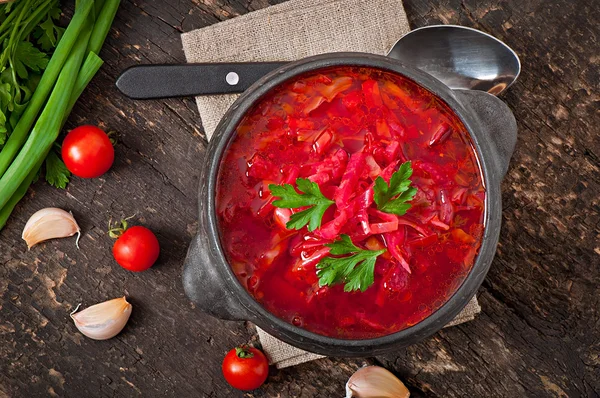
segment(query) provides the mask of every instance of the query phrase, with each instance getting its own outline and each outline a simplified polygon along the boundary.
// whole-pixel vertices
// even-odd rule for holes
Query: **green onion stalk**
[[[36,178],[45,159],[77,100],[103,63],[102,59],[97,55],[105,40],[121,0],[96,0],[95,8],[90,15],[90,0],[81,0],[77,5],[75,15],[55,52],[59,50],[60,46],[78,14],[86,17],[87,25],[82,26],[76,35],[77,40],[68,56],[60,73],[56,84],[48,101],[29,138],[12,164],[0,179],[0,230],[4,226],[14,208],[26,193],[30,185]],[[71,78],[78,70],[77,77],[74,82]],[[51,118],[57,114],[63,114],[62,118]],[[82,66],[81,63],[86,53],[87,55]],[[71,92],[69,96],[65,95],[67,90]],[[0,155],[0,164],[2,160],[3,151]],[[32,157],[38,161],[31,162]],[[38,108],[34,120],[39,112]],[[94,15],[96,19],[94,24]]]
[[[29,187],[37,177],[40,169],[45,159],[45,155],[42,159],[37,162],[33,170],[29,173],[25,179],[10,198],[6,204],[0,211],[0,230],[4,227],[16,205],[24,197],[27,192]]]
[[[64,115],[69,104],[75,81],[72,77],[77,75],[81,66],[91,31],[91,27],[87,26],[82,30],[79,41],[75,44],[60,73],[57,81],[48,101],[23,147],[17,156],[0,179],[0,207],[4,207],[26,178],[34,169],[39,159],[45,157],[58,136],[62,123],[63,118],[56,115]]]
[[[102,59],[94,53],[90,52],[83,65],[74,85],[67,111],[65,114],[61,127],[64,125],[74,105],[81,94],[102,65],[103,63]],[[4,227],[16,205],[26,194],[31,184],[35,181],[40,169],[44,162],[47,155],[47,153],[39,159],[32,171],[28,174],[23,182],[19,186],[4,207],[0,208],[0,230]]]
[[[67,60],[70,56],[72,49],[76,42],[81,42],[82,36],[81,32],[85,28],[90,30],[88,16],[94,5],[93,0],[81,0],[80,5],[76,10],[74,15],[63,35],[41,78],[39,83],[31,98],[29,103],[25,111],[6,142],[0,154],[0,176],[4,175],[13,160],[23,145],[37,117],[45,103],[57,80]],[[0,182],[0,196],[4,196],[4,185]],[[78,70],[72,74],[76,75]]]
[[[100,11],[97,15],[96,21],[94,25],[93,31],[88,44],[88,51],[99,54],[100,50],[104,43],[114,19],[121,0],[96,0],[97,4],[102,1],[103,5]]]
[[[65,124],[71,111],[79,97],[103,64],[103,60],[93,52],[89,52],[89,53],[81,68],[76,80],[67,110],[64,115],[61,127]]]

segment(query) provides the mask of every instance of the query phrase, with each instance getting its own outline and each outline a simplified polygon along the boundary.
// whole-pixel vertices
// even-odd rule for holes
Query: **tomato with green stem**
[[[259,349],[246,345],[242,345],[229,351],[225,357],[222,366],[222,372],[227,382],[233,387],[240,390],[253,390],[259,388],[265,381],[268,375],[268,361],[265,355]]]
[[[90,125],[82,125],[70,131],[65,138],[62,145],[61,154],[64,162],[68,170],[73,174],[82,178],[95,178],[100,176],[107,172],[113,164],[114,158],[114,150],[113,145],[108,135],[98,127]]]
[[[134,272],[140,272],[148,269],[155,263],[158,258],[160,251],[159,243],[153,232],[147,228],[142,226],[135,226],[128,228],[127,219],[121,221],[120,226],[111,227],[108,232],[110,237],[117,239],[112,250],[114,258],[121,267]]]

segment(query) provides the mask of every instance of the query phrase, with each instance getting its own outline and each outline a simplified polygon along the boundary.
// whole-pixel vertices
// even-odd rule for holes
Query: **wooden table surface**
[[[521,57],[523,71],[517,83],[503,96],[518,120],[519,138],[507,176],[502,184],[503,224],[499,246],[491,270],[478,295],[483,311],[475,321],[445,330],[413,347],[378,358],[321,360],[282,370],[272,370],[266,386],[246,395],[229,388],[221,374],[221,360],[229,348],[254,338],[248,324],[216,320],[198,311],[184,295],[181,282],[182,262],[196,228],[198,171],[205,153],[206,141],[193,98],[141,102],[129,100],[115,91],[114,80],[125,67],[140,63],[184,62],[179,33],[212,24],[268,5],[267,0],[124,0],[101,56],[106,62],[77,105],[66,127],[89,123],[120,132],[114,167],[103,178],[91,180],[73,179],[67,190],[52,189],[40,181],[33,186],[0,236],[0,396],[147,397],[341,397],[346,379],[362,364],[379,364],[397,373],[416,397],[591,397],[600,395],[600,117],[600,0],[404,0],[412,28],[432,24],[458,24],[482,29],[508,43]],[[138,275],[121,269],[111,257],[111,241],[104,232],[109,219],[136,214],[136,221],[156,230],[163,251],[158,264],[150,271]],[[68,317],[78,303],[89,305],[126,294],[134,306],[133,314],[124,332],[110,341],[97,342],[81,336]],[[84,232],[77,251],[73,239],[52,241],[28,251],[19,234],[32,212],[50,205],[72,210]]]

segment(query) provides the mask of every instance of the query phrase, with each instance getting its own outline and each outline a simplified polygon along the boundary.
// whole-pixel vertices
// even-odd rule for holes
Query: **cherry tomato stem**
[[[241,345],[243,346],[237,347],[235,348],[236,352],[236,355],[240,358],[251,358],[255,355],[250,351],[249,351],[247,346],[245,345]]]

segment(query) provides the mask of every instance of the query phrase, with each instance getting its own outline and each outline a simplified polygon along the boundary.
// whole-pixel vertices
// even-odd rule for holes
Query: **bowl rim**
[[[209,244],[217,250],[210,250],[219,264],[218,271],[225,281],[231,293],[236,294],[240,302],[248,312],[248,319],[267,331],[286,342],[311,351],[331,355],[342,354],[347,355],[385,352],[389,347],[408,346],[438,331],[455,317],[475,294],[489,270],[499,237],[501,206],[499,181],[493,181],[493,149],[490,140],[483,137],[485,132],[473,110],[458,100],[453,91],[431,75],[387,57],[367,53],[345,52],[323,54],[302,59],[283,66],[263,77],[242,94],[226,113],[217,127],[207,149],[204,172],[204,190],[200,196],[200,210],[205,212]],[[272,89],[286,81],[304,73],[326,68],[344,66],[372,67],[400,75],[411,80],[442,100],[460,118],[472,140],[483,176],[483,182],[486,189],[484,216],[484,233],[478,254],[470,271],[455,292],[437,309],[417,324],[387,335],[365,339],[346,339],[322,335],[293,325],[271,313],[252,297],[238,280],[225,257],[221,243],[216,214],[216,183],[222,157],[235,136],[235,129],[250,108]]]

